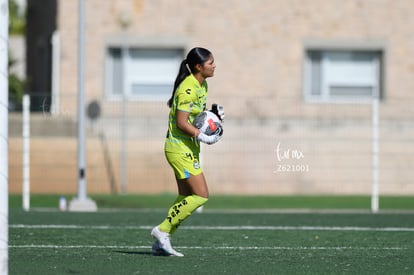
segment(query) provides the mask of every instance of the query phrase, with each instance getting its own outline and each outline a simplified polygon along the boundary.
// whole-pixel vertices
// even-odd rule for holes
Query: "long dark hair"
[[[203,65],[210,57],[212,55],[210,51],[204,48],[198,47],[194,47],[196,48],[191,49],[187,55],[186,59],[181,62],[178,74],[175,80],[171,98],[168,100],[167,105],[171,108],[173,103],[174,97],[176,90],[183,80],[192,73],[196,72],[195,68],[197,64]]]

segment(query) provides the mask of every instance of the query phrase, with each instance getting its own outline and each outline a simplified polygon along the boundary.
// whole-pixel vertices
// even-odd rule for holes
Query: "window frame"
[[[126,54],[130,54],[132,51],[141,49],[144,50],[176,50],[181,52],[180,56],[182,60],[186,51],[188,43],[187,39],[180,38],[158,37],[136,37],[138,36],[131,37],[123,34],[108,37],[106,38],[104,48],[104,79],[103,83],[104,97],[107,101],[120,101],[124,100],[124,96],[121,91],[119,94],[113,92],[113,84],[112,79],[113,67],[110,63],[114,60],[110,58],[109,53],[110,49],[116,49],[121,51],[121,63],[122,69],[129,66],[127,62]],[[125,93],[125,99],[129,101],[144,102],[163,102],[167,100],[171,93],[159,95],[150,95],[146,94],[140,95],[134,94],[131,86],[131,89]],[[129,83],[128,75],[122,74],[122,86],[124,87],[132,83]],[[174,74],[178,73],[179,66],[178,65]],[[173,80],[170,85],[173,86]]]
[[[303,61],[303,80],[302,91],[305,102],[312,103],[337,103],[341,104],[352,103],[370,103],[376,95],[382,101],[385,97],[385,79],[386,57],[386,44],[381,41],[330,41],[308,40],[304,42]],[[376,61],[377,73],[376,88],[373,92],[372,96],[333,96],[325,91],[325,93],[322,92],[317,95],[312,95],[311,67],[312,63],[309,57],[311,52],[327,53],[330,52],[359,53],[376,53],[377,55]],[[324,84],[320,84],[321,88]]]

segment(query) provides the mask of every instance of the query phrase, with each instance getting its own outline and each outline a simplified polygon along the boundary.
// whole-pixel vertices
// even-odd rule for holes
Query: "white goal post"
[[[371,211],[376,214],[379,210],[379,98],[378,94],[373,96],[371,105],[372,107],[372,157],[371,174],[372,172],[371,179],[372,179],[371,186]]]
[[[8,0],[0,0],[0,275],[8,274],[8,93],[8,26],[9,19]]]

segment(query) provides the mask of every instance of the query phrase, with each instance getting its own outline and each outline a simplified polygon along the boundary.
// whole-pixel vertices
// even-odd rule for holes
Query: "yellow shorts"
[[[202,173],[202,168],[201,168],[198,155],[194,155],[191,153],[177,153],[165,152],[165,155],[168,162],[173,169],[175,174],[178,179],[186,179],[193,175],[193,176],[198,175]]]

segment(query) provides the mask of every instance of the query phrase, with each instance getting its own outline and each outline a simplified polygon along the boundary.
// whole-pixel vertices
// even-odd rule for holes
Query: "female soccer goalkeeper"
[[[183,254],[173,249],[170,242],[170,235],[174,233],[178,226],[198,208],[207,202],[209,194],[207,184],[199,161],[200,143],[213,144],[220,140],[220,133],[210,136],[205,135],[192,125],[195,116],[207,109],[206,105],[208,90],[206,78],[214,76],[215,66],[213,54],[207,49],[196,47],[191,50],[181,64],[174,86],[172,95],[168,102],[170,108],[168,130],[164,148],[166,159],[174,171],[178,189],[178,196],[168,212],[166,219],[160,224],[152,229],[151,234],[156,240],[152,248],[154,256],[163,254],[177,256],[183,256]],[[224,116],[223,107],[213,110],[222,120]]]

